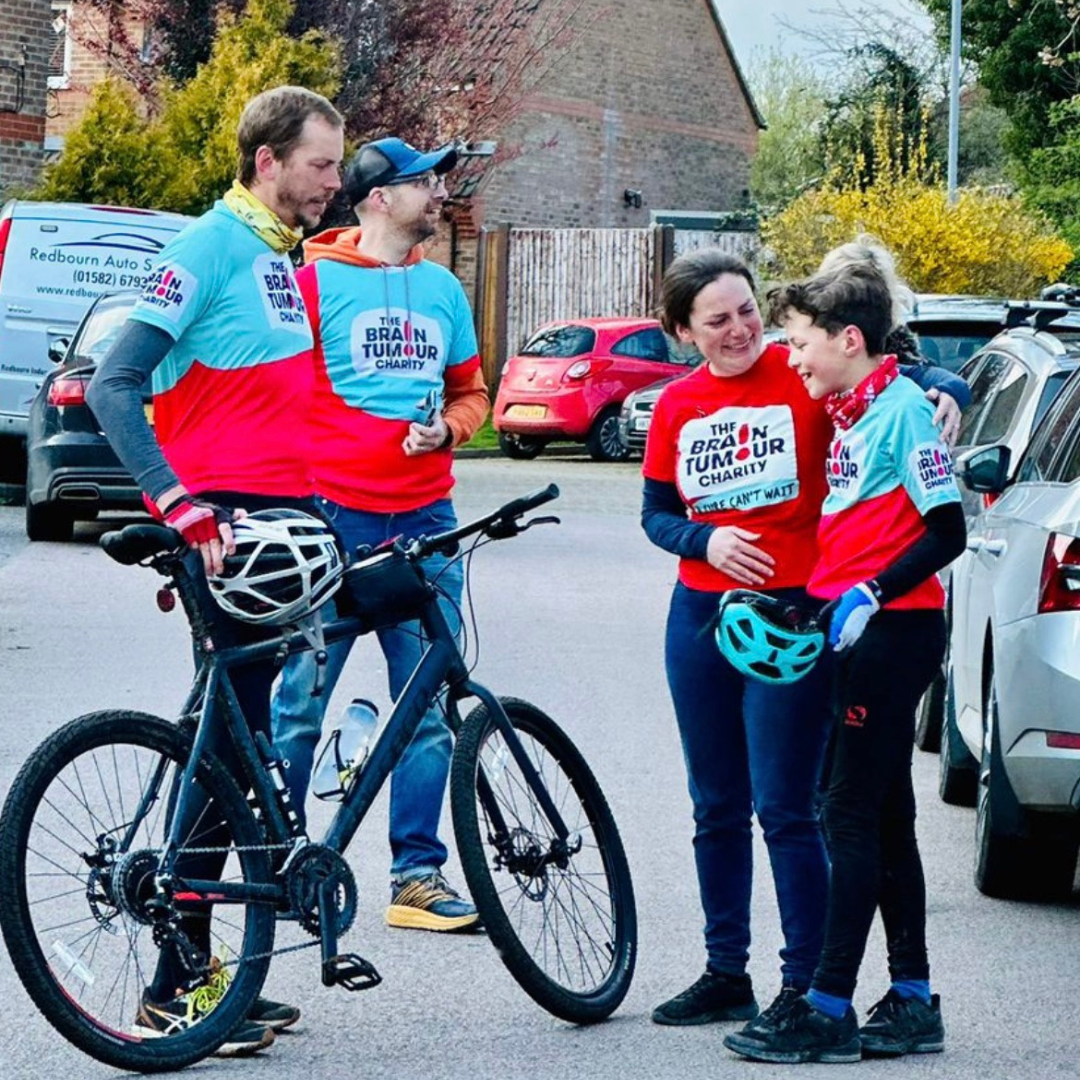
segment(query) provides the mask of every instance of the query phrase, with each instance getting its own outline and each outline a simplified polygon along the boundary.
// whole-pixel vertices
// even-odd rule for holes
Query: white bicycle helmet
[[[332,531],[321,519],[295,509],[260,510],[232,524],[237,554],[228,558],[225,573],[207,578],[211,594],[222,609],[230,615],[248,623],[277,625],[296,622],[317,610],[339,587],[343,570],[342,560]]]

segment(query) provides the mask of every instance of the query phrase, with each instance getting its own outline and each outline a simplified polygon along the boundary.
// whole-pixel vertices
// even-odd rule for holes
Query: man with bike
[[[452,448],[469,440],[481,425],[489,407],[470,309],[461,285],[449,271],[424,258],[422,243],[435,234],[447,193],[443,177],[457,162],[451,146],[425,153],[392,136],[362,146],[345,171],[344,188],[362,226],[327,231],[304,244],[307,263],[296,275],[315,332],[315,439],[312,460],[318,510],[337,533],[345,552],[454,528]],[[448,852],[438,833],[453,741],[441,707],[429,711],[393,774],[390,805],[391,899],[385,918],[390,926],[438,931],[468,930],[479,921],[474,906],[457,895],[441,874]],[[322,695],[313,695],[317,672],[311,652],[294,655],[287,664],[273,703],[274,746],[285,760],[294,804],[302,811],[327,701],[345,663],[351,642],[330,647]],[[378,631],[396,701],[424,648],[417,622]],[[426,562],[425,571],[441,590],[443,611],[452,628],[460,626],[461,564],[438,554]]]
[[[97,372],[86,397],[118,455],[138,481],[155,516],[179,531],[210,574],[222,572],[224,556],[234,550],[231,526],[235,512],[285,507],[312,510],[308,433],[313,394],[312,329],[287,255],[301,240],[303,227],[315,227],[340,186],[344,122],[328,100],[304,88],[285,86],[259,93],[243,110],[237,134],[240,162],[237,179],[221,200],[166,245],[130,317]],[[195,987],[176,949],[165,947],[151,985],[144,990],[133,1032],[144,1037],[167,1036],[197,1021],[213,1003],[220,978],[211,961],[203,984]],[[270,1044],[274,1031],[297,1021],[299,1009],[259,998],[245,1023],[218,1053],[248,1053]],[[270,733],[270,690],[277,667],[268,661],[239,671],[233,685],[252,732]],[[247,640],[252,632],[224,617],[213,638],[218,647]],[[235,751],[224,732],[215,732],[208,747],[237,775]],[[182,920],[189,940],[208,958],[211,944],[195,915]],[[224,860],[216,854],[186,868],[193,877],[220,877]],[[141,390],[152,373],[154,390],[154,429],[144,414]]]

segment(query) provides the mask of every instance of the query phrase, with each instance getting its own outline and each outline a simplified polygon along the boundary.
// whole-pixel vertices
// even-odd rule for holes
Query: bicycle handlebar
[[[437,552],[452,553],[460,540],[485,531],[493,540],[507,538],[521,531],[518,521],[524,514],[557,498],[560,493],[557,484],[551,483],[547,487],[539,489],[513,500],[491,513],[450,531],[430,537],[419,537],[406,547],[406,554],[413,559],[422,559]]]

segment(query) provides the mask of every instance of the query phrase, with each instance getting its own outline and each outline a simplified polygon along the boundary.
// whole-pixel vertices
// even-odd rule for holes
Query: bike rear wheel
[[[464,874],[484,925],[510,973],[536,1002],[558,1017],[578,1024],[604,1020],[619,1006],[630,986],[636,961],[637,936],[635,903],[629,866],[615,822],[599,786],[581,754],[555,722],[535,706],[514,698],[499,698],[519,742],[570,832],[560,839],[488,708],[480,704],[462,723],[453,757],[450,790],[454,829]]]
[[[192,1063],[215,1051],[245,1018],[265,979],[275,932],[275,907],[265,902],[226,903],[184,891],[181,876],[170,908],[182,920],[165,957],[176,966],[177,941],[190,945],[187,985],[208,987],[197,999],[196,1021],[156,1037],[134,1029],[145,989],[151,985],[163,954],[155,884],[158,862],[177,804],[178,780],[190,756],[190,743],[175,724],[138,712],[112,711],[82,716],[55,732],[28,758],[11,788],[0,816],[0,906],[4,939],[20,979],[40,1011],[63,1036],[92,1057],[113,1066],[143,1072],[169,1071]],[[181,839],[176,870],[208,856],[224,864],[220,880],[267,883],[273,880],[261,832],[235,781],[215,759],[205,756],[185,797],[186,807],[202,806]]]

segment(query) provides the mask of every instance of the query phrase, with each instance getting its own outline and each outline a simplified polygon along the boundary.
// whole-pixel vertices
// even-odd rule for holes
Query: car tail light
[[[56,406],[75,406],[85,404],[86,391],[91,378],[87,376],[71,376],[69,377],[57,377],[50,386],[47,398],[49,404]]]
[[[1038,613],[1080,610],[1080,539],[1051,532],[1047,545],[1041,574]]]
[[[591,361],[576,361],[566,370],[566,378],[575,379],[580,379],[586,377],[592,369]]]
[[[2,274],[5,250],[12,224],[12,218],[8,218],[0,223],[0,274]]]
[[[1080,750],[1080,734],[1065,732],[1046,732],[1046,743],[1048,748],[1052,748],[1074,750]]]

